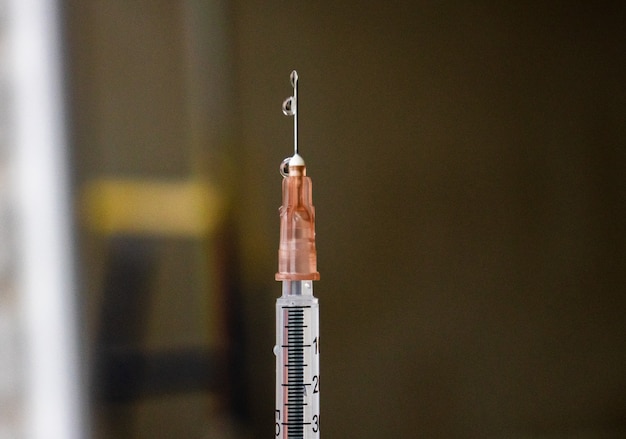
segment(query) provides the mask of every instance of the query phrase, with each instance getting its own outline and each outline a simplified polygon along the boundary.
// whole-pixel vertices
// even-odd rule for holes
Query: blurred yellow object
[[[217,190],[204,181],[194,180],[173,181],[128,179],[103,179],[87,183],[81,195],[81,213],[82,219],[88,227],[99,233],[108,234],[116,234],[120,233],[169,235],[198,237],[207,235],[214,230],[220,219],[222,202]]]

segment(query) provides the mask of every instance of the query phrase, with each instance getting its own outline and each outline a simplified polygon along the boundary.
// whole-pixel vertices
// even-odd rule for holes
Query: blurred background
[[[274,304],[281,287],[275,282],[281,178],[277,166],[292,151],[292,122],[279,107],[291,91],[289,72],[299,72],[300,148],[313,182],[320,281],[315,284],[321,307],[322,432],[328,438],[626,438],[626,39],[624,2],[390,2],[362,1],[270,2],[254,0],[67,0],[59,2],[3,0],[0,12],[4,40],[14,51],[0,53],[3,68],[20,63],[10,35],[47,41],[56,49],[41,60],[54,68],[32,76],[53,91],[42,111],[65,116],[39,145],[52,151],[52,162],[23,147],[12,124],[21,99],[38,109],[40,96],[11,91],[32,89],[9,74],[4,80],[2,174],[35,178],[37,156],[58,186],[49,210],[20,210],[20,202],[32,193],[45,194],[50,182],[26,190],[2,180],[0,350],[0,437],[69,437],[43,433],[24,436],[26,415],[42,407],[77,407],[64,414],[78,438],[259,438],[272,436],[274,393]],[[19,275],[27,255],[45,250],[45,243],[29,247],[28,217],[47,223],[61,253],[51,252],[46,267],[67,273],[55,306],[45,307],[37,298],[54,296],[47,284],[32,287],[23,279],[38,278],[39,264]],[[68,385],[38,405],[30,370],[50,368],[27,348],[48,343],[46,336],[67,342],[51,356],[67,359],[58,369]],[[18,4],[42,4],[42,16],[11,14]],[[40,125],[28,119],[16,132],[38,132]],[[58,316],[57,333],[38,314]]]

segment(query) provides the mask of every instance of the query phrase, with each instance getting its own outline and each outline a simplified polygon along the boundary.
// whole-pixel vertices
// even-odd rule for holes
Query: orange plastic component
[[[315,240],[315,214],[312,202],[312,188],[311,179],[306,176],[306,166],[289,166],[289,175],[282,180],[282,205],[279,210],[280,214],[280,241],[278,255],[278,271],[275,277],[276,280],[317,280],[321,277],[317,271],[317,260]]]

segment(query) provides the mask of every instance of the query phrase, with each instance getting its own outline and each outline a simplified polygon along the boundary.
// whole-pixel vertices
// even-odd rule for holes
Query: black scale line
[[[287,427],[289,439],[304,439],[304,419],[304,389],[306,389],[304,382],[304,368],[307,366],[304,363],[304,345],[303,341],[304,333],[304,314],[303,307],[294,307],[287,310],[287,324],[284,326],[287,331],[288,351],[286,368],[288,387],[286,404],[290,407],[287,412],[287,422],[282,424]]]

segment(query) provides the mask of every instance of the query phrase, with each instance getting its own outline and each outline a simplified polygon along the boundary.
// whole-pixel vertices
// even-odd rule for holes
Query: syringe
[[[282,295],[276,302],[276,343],[274,350],[276,357],[276,388],[275,437],[282,439],[311,439],[320,437],[320,419],[319,402],[320,392],[319,357],[319,316],[318,299],[313,296],[313,280],[318,280],[315,240],[315,215],[312,200],[311,180],[306,175],[305,162],[298,153],[297,104],[298,74],[293,70],[290,79],[295,93],[283,103],[283,113],[294,118],[294,155],[281,163],[282,185],[282,205],[280,209],[280,225],[279,268],[275,278],[282,282]]]

